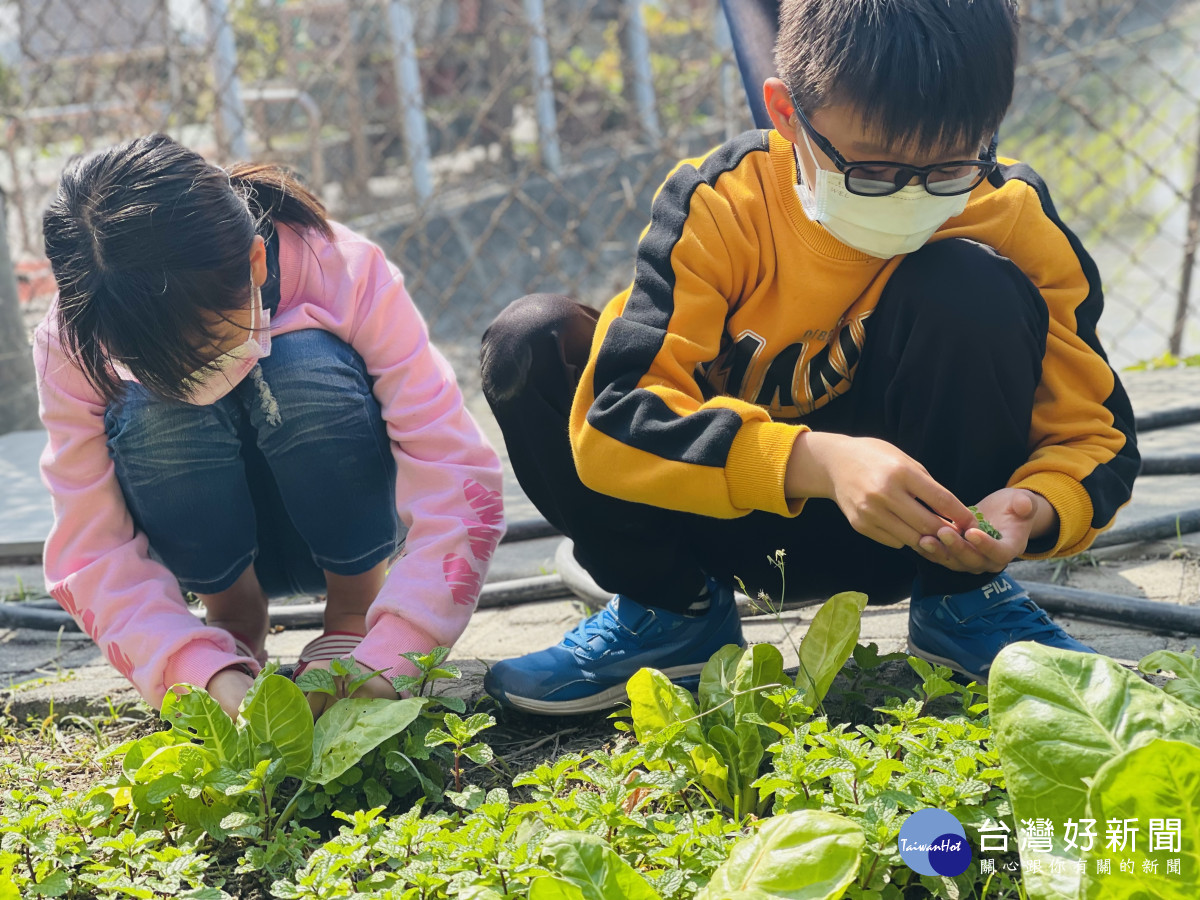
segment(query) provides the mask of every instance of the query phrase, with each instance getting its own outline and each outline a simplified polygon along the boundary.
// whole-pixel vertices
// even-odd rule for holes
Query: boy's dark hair
[[[1018,44],[1018,17],[1014,0],[783,0],[775,56],[776,70],[806,114],[831,104],[852,106],[884,143],[932,152],[984,141],[997,129],[1012,99]]]
[[[250,253],[255,233],[269,234],[273,221],[332,234],[320,201],[284,169],[269,165],[239,164],[226,171],[165,135],[153,133],[75,160],[63,173],[58,190],[43,216],[45,248],[59,288],[57,323],[63,346],[107,403],[121,396],[123,384],[111,365],[119,361],[150,391],[166,398],[185,399],[185,378],[210,362],[215,335],[211,320],[248,305],[250,293]]]

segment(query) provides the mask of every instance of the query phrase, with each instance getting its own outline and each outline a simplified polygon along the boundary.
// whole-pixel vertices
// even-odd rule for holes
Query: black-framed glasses
[[[802,126],[816,144],[833,162],[844,178],[847,191],[862,196],[886,196],[896,193],[917,177],[928,193],[938,196],[954,196],[968,193],[980,184],[997,168],[995,135],[986,150],[975,160],[954,161],[921,167],[888,161],[847,161],[830,141],[815,129],[793,97],[792,101],[797,116]]]

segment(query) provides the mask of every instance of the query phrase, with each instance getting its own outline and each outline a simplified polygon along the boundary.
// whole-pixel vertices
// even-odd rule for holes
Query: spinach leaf
[[[696,895],[697,900],[837,900],[856,877],[865,836],[860,825],[842,816],[814,810],[804,810],[768,819],[755,835],[740,842],[734,847],[728,860],[715,871],[708,885]]]
[[[1163,689],[1169,694],[1196,708],[1200,708],[1200,659],[1193,648],[1192,652],[1186,653],[1164,650],[1155,651],[1142,659],[1139,663],[1139,670],[1152,675],[1160,670],[1172,673],[1176,677],[1167,682]]]
[[[534,879],[529,890],[529,900],[660,900],[659,896],[642,876],[597,836],[581,832],[560,831],[550,834],[542,844],[543,862],[552,874]]]
[[[1133,847],[1121,852],[1121,857],[1133,860],[1133,873],[1122,872],[1120,877],[1095,874],[1095,865],[1089,862],[1089,874],[1082,897],[1086,900],[1137,900],[1142,897],[1153,897],[1159,900],[1190,900],[1195,897],[1197,883],[1200,879],[1200,807],[1200,747],[1182,741],[1158,739],[1112,758],[1097,773],[1089,791],[1090,817],[1102,824],[1110,820],[1136,819],[1140,825]],[[1154,850],[1150,845],[1149,824],[1152,819],[1179,819],[1179,851]],[[1109,856],[1102,832],[1087,855],[1088,860]],[[1179,874],[1167,874],[1166,858],[1180,858]],[[1157,861],[1157,872],[1148,873],[1143,870],[1143,861]]]
[[[989,671],[989,701],[994,744],[999,753],[1016,820],[1048,819],[1054,823],[1087,817],[1089,783],[1109,760],[1161,737],[1200,744],[1200,713],[1101,655],[1063,650],[1031,642],[1018,642],[1001,650]],[[1081,882],[1074,856],[1057,840],[1050,855],[1026,846],[1020,854],[1029,896],[1045,900],[1076,900]],[[1063,862],[1062,871],[1054,872],[1050,862],[1056,857]],[[1029,862],[1041,861],[1037,872]]]
[[[313,765],[305,781],[315,784],[325,784],[340,776],[359,761],[366,753],[400,732],[416,719],[425,701],[415,698],[400,700],[348,698],[333,704],[317,721],[314,731]]]
[[[857,592],[843,592],[832,597],[821,606],[805,634],[799,648],[799,669],[795,683],[805,705],[815,708],[823,701],[835,677],[852,653],[860,635],[861,615],[867,604],[867,595]]]
[[[276,674],[270,674],[265,678],[257,680],[248,695],[241,711],[258,759],[263,757],[263,744],[273,749],[273,754],[284,759],[286,775],[302,778],[309,770],[312,762],[314,729],[312,713],[301,689],[289,679]]]
[[[233,722],[216,701],[203,689],[185,684],[176,684],[165,694],[160,716],[178,735],[201,745],[213,753],[218,763],[234,767],[249,762],[249,752],[248,741],[242,739]]]

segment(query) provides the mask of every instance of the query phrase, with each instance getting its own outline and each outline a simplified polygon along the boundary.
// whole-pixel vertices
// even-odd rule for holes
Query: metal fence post
[[[547,29],[544,11],[543,0],[524,0],[524,9],[531,28],[530,49],[539,136],[543,162],[548,172],[557,173],[561,166],[561,153],[558,140],[554,90],[551,70]]]
[[[740,133],[733,112],[740,97],[740,93],[735,82],[735,74],[731,59],[733,52],[732,36],[724,7],[718,0],[712,0],[715,7],[713,40],[716,48],[721,55],[720,78],[725,136],[728,141]]]
[[[433,194],[433,182],[430,164],[430,149],[414,35],[414,19],[410,0],[392,0],[388,5],[388,29],[393,48],[393,63],[399,104],[403,122],[403,130],[407,154],[417,196],[423,202]]]
[[[1180,285],[1175,316],[1168,349],[1175,356],[1181,355],[1185,327],[1189,316],[1191,291],[1194,271],[1200,246],[1200,142],[1196,150],[1195,165],[1190,194],[1184,251]]]
[[[659,138],[660,132],[652,70],[650,45],[643,17],[641,0],[623,0],[627,18],[626,32],[628,45],[626,51],[630,56],[635,101],[642,129],[648,139],[653,142]]]
[[[237,71],[237,59],[233,30],[228,18],[228,5],[226,0],[205,0],[208,36],[212,49],[212,69],[214,80],[214,91],[218,113],[218,138],[224,156],[231,160],[245,160],[248,156],[245,126],[245,114]]]
[[[36,428],[39,424],[36,385],[31,352],[21,314],[13,261],[7,240],[7,224],[8,214],[5,193],[0,188],[0,435],[15,430]]]

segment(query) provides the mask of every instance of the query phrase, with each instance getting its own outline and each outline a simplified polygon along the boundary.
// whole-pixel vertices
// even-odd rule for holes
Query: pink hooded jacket
[[[395,675],[414,671],[398,654],[454,644],[473,612],[492,554],[504,532],[499,458],[465,408],[451,366],[429,342],[427,328],[405,288],[401,274],[374,243],[333,222],[334,239],[279,225],[280,303],[269,324],[272,336],[314,327],[328,331],[354,347],[366,363],[387,427],[397,468],[396,504],[408,532],[404,554],[395,564],[366,617],[368,634],[354,655],[360,664]],[[241,661],[257,672],[255,660],[237,655],[232,637],[224,630],[203,625],[187,608],[175,577],[149,556],[147,536],[136,531],[108,454],[103,401],[61,347],[53,308],[36,329],[34,344],[42,420],[50,438],[41,458],[41,474],[52,495],[55,522],[43,551],[47,589],[148,702],[158,707],[168,687],[180,681],[202,686],[220,669]]]

